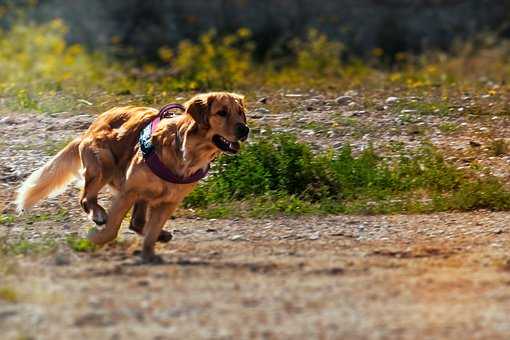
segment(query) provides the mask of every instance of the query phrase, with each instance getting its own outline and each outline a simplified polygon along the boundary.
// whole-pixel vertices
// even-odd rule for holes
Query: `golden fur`
[[[144,235],[142,258],[147,261],[157,261],[161,259],[154,254],[154,244],[158,239],[165,242],[171,240],[171,234],[161,229],[164,224],[185,197],[197,184],[173,184],[158,178],[145,164],[138,146],[138,138],[141,131],[158,113],[156,109],[144,107],[118,107],[101,114],[91,125],[85,133],[71,142],[44,166],[29,176],[19,189],[17,199],[18,209],[23,210],[32,206],[40,200],[61,189],[81,171],[85,183],[80,196],[80,203],[83,208],[97,224],[106,224],[104,228],[89,235],[90,240],[99,245],[115,240],[124,215],[133,207],[130,228]],[[232,142],[240,141],[236,128],[240,124],[246,126],[245,110],[243,97],[234,93],[218,92],[198,95],[184,104],[186,110],[184,114],[161,120],[152,138],[155,151],[166,166],[175,174],[182,176],[188,176],[200,169],[204,169],[221,151],[213,141],[213,136],[218,135]],[[116,193],[108,213],[97,203],[97,194],[106,185],[114,188]]]

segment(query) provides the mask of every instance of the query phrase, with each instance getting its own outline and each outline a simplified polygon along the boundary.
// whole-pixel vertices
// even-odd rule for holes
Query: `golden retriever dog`
[[[246,141],[249,129],[246,123],[244,97],[235,93],[217,92],[197,95],[183,105],[184,114],[161,118],[154,129],[152,124],[158,118],[158,110],[147,107],[117,107],[101,114],[82,135],[71,142],[44,166],[30,175],[20,187],[16,201],[19,211],[29,208],[42,199],[60,190],[81,173],[85,182],[79,199],[82,208],[96,224],[106,226],[89,234],[89,239],[97,245],[108,243],[116,238],[122,221],[129,210],[133,208],[130,224],[131,229],[144,236],[142,252],[142,259],[146,262],[160,262],[161,258],[154,253],[155,241],[168,242],[172,237],[171,233],[162,229],[165,223],[181,202],[197,185],[196,174],[207,172],[210,163],[222,152],[234,154],[239,151],[241,141]],[[149,139],[153,148],[153,153],[165,169],[176,178],[184,178],[182,182],[165,180],[149,165],[140,141],[145,127],[149,127]],[[97,202],[98,193],[105,185],[109,185],[115,193],[108,213]]]

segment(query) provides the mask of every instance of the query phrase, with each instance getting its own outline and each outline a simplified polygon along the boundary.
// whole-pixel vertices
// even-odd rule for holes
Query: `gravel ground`
[[[507,213],[487,212],[376,216],[326,216],[291,218],[216,220],[177,218],[169,221],[166,227],[174,231],[174,240],[158,249],[166,263],[156,266],[140,265],[133,252],[140,247],[140,239],[123,227],[119,242],[92,253],[76,253],[66,245],[65,238],[71,235],[84,235],[90,224],[78,207],[76,188],[70,188],[64,194],[46,201],[33,211],[39,218],[24,217],[0,225],[0,236],[12,240],[22,237],[32,241],[57,240],[57,250],[48,254],[0,257],[0,329],[3,339],[82,339],[186,339],[203,338],[226,339],[256,338],[279,339],[365,339],[470,338],[507,339],[510,332],[510,258],[507,252],[510,236]],[[465,157],[482,162],[504,178],[505,157],[490,159],[485,155],[487,137],[505,136],[507,117],[472,120],[463,116],[451,118],[424,117],[425,134],[418,135],[394,122],[398,114],[390,108],[351,114],[362,109],[359,95],[348,92],[349,99],[326,98],[311,94],[291,97],[283,94],[277,98],[293,108],[292,112],[253,102],[252,120],[258,121],[261,129],[268,125],[294,130],[306,138],[314,134],[317,147],[326,144],[335,147],[354,141],[359,149],[368,141],[382,146],[384,141],[397,139],[409,146],[427,139],[445,150],[458,150],[453,156],[461,163]],[[13,191],[27,174],[45,161],[51,153],[90,124],[91,116],[62,113],[51,115],[10,115],[0,118],[0,209],[11,214]],[[362,115],[355,125],[335,127],[329,124],[332,115],[351,116]],[[455,134],[441,134],[436,127],[448,120],[466,124]],[[357,136],[360,126],[367,128],[365,135]],[[472,141],[480,142],[480,146],[472,146]],[[315,127],[308,130],[303,125]]]

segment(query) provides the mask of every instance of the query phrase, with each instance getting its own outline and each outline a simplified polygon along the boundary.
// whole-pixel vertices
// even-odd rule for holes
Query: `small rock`
[[[94,106],[92,105],[94,104],[84,99],[78,99],[77,102],[90,106]]]
[[[397,97],[392,96],[388,97],[385,101],[386,104],[393,104],[399,101],[399,98]]]
[[[271,111],[269,109],[261,107],[262,108],[258,108],[254,110],[254,112],[264,114],[270,114]]]
[[[7,117],[0,119],[0,124],[12,125],[17,124],[16,120],[14,118],[10,117]]]
[[[367,113],[367,111],[361,110],[359,111],[350,111],[345,113],[346,116],[361,116]]]
[[[409,109],[404,109],[403,111],[402,109],[400,113],[403,114],[416,114],[417,112],[417,110]]]
[[[314,234],[313,234],[309,236],[309,240],[318,240],[320,237],[320,233],[316,233]]]
[[[353,101],[353,98],[350,96],[340,96],[335,99],[335,102],[340,105],[345,105]]]
[[[231,237],[230,240],[233,241],[238,241],[243,240],[243,236],[241,235],[235,235]]]
[[[266,104],[268,100],[268,99],[267,97],[264,97],[260,98],[257,102],[262,104]]]
[[[469,145],[472,147],[480,147],[482,144],[476,141],[471,140],[470,142],[469,140]]]

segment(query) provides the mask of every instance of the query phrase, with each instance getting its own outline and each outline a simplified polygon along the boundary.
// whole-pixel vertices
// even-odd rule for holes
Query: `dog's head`
[[[238,94],[223,92],[215,92],[198,95],[189,100],[185,105],[186,111],[194,120],[197,124],[199,129],[205,130],[206,138],[220,150],[226,153],[235,154],[240,150],[240,142],[246,140],[249,133],[249,129],[246,123],[244,97]]]

